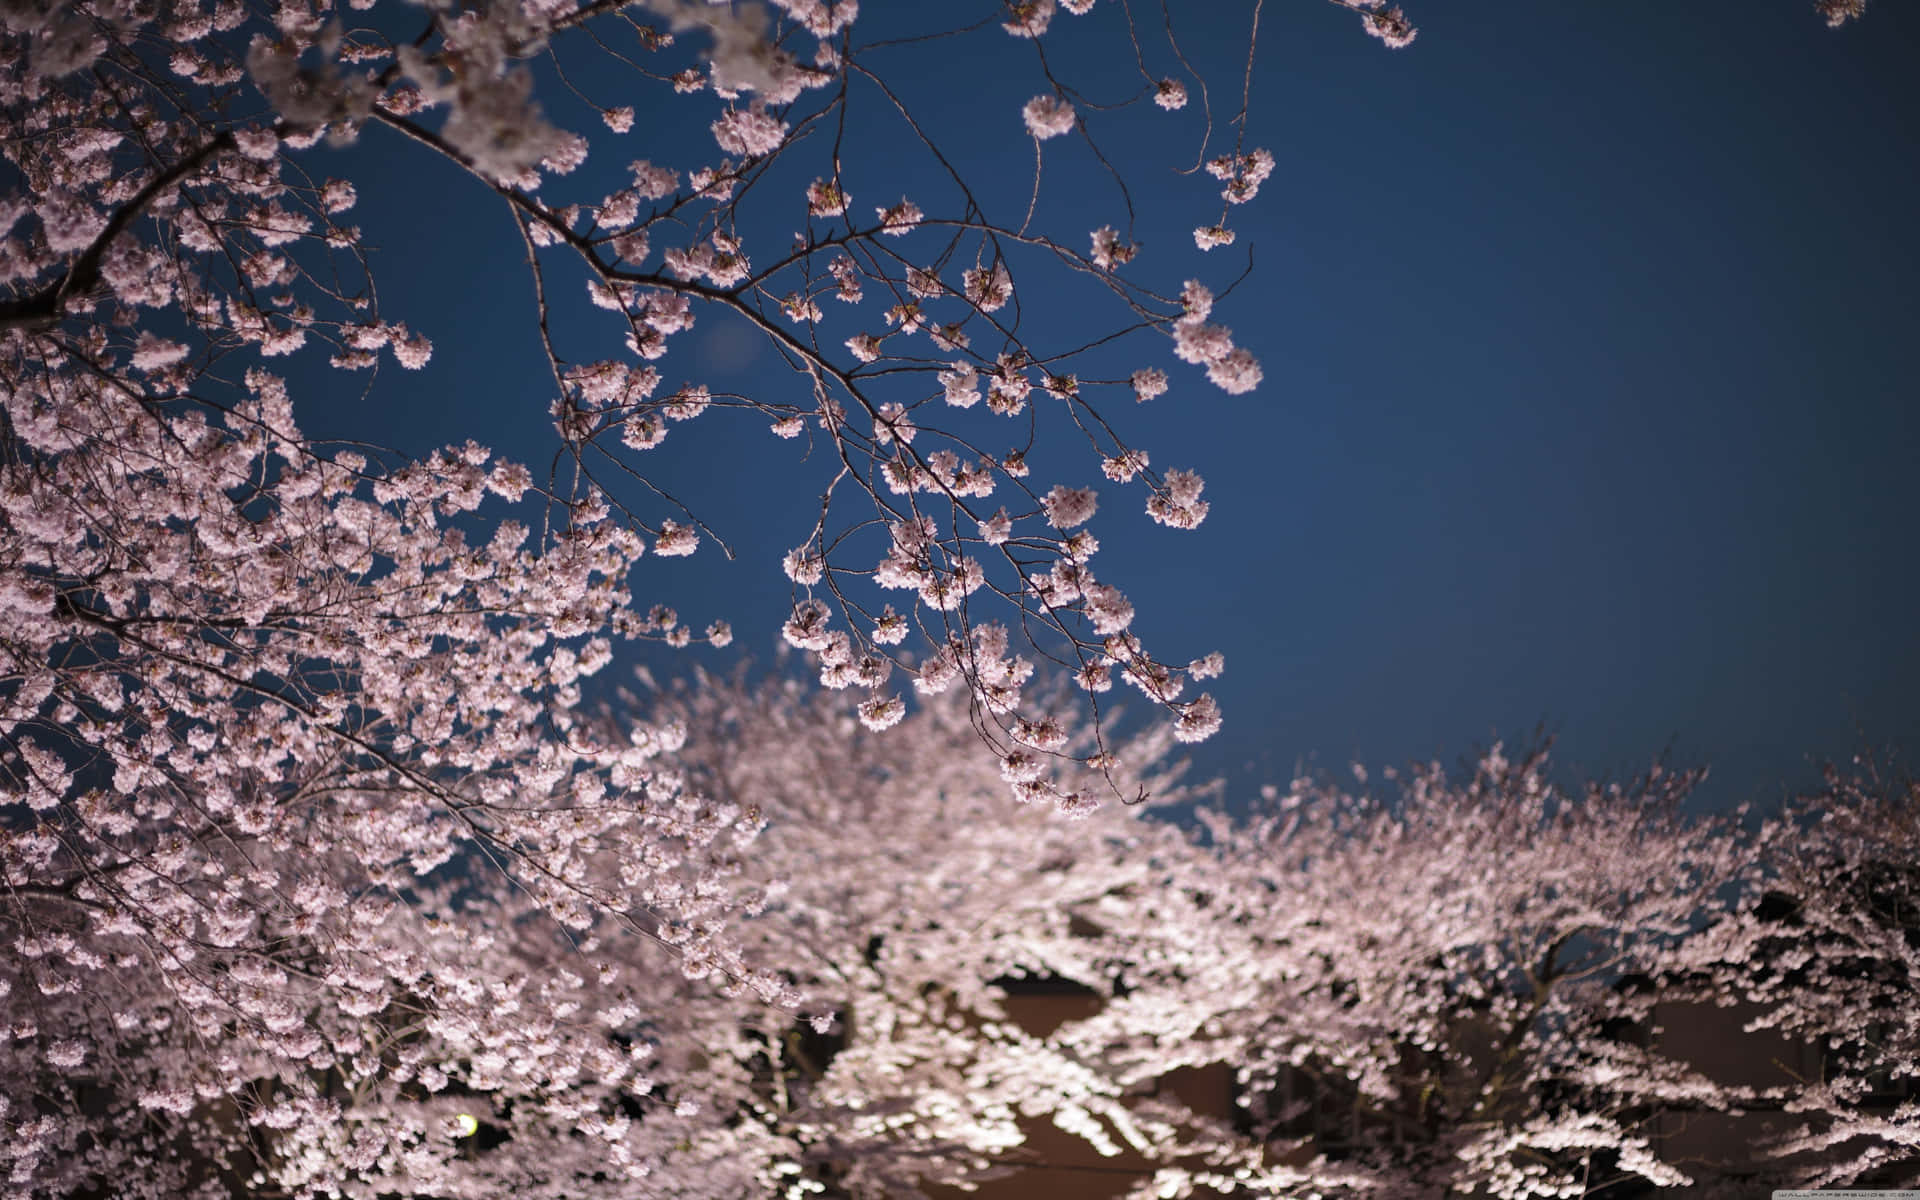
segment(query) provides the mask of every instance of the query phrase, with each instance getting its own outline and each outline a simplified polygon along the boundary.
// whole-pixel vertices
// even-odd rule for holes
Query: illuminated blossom
[[[1038,38],[1046,32],[1055,11],[1055,0],[1008,0],[1003,28],[1009,33],[1023,38]]]
[[[851,200],[837,181],[817,180],[808,185],[807,193],[809,214],[816,216],[837,216],[845,213]]]
[[[1121,242],[1118,232],[1110,227],[1102,227],[1091,234],[1091,257],[1097,266],[1109,270],[1131,261],[1137,253],[1137,248]]]
[[[1022,111],[1023,119],[1029,133],[1038,140],[1045,140],[1071,131],[1074,127],[1075,117],[1072,105],[1055,95],[1041,95],[1027,102]]]
[[[1193,235],[1196,246],[1203,251],[1233,244],[1236,235],[1234,231],[1222,225],[1215,225],[1198,227],[1194,230]]]
[[[716,140],[724,152],[745,157],[769,155],[779,148],[789,131],[786,123],[766,112],[763,104],[757,102],[745,109],[730,109],[711,126]]]
[[[1013,288],[1011,276],[1003,264],[996,262],[989,268],[978,267],[969,269],[963,273],[963,292],[967,300],[983,312],[992,313],[1004,306],[1011,297]]]
[[[880,233],[896,236],[902,236],[912,231],[923,220],[924,214],[920,208],[909,200],[903,199],[899,204],[883,209],[877,209],[881,224]]]
[[[1042,500],[1049,523],[1060,529],[1068,529],[1083,523],[1092,517],[1097,506],[1097,494],[1091,489],[1070,488],[1063,485],[1056,485]]]
[[[1363,14],[1363,25],[1369,35],[1378,38],[1390,48],[1404,48],[1415,40],[1418,32],[1398,6],[1377,7],[1372,11]]]

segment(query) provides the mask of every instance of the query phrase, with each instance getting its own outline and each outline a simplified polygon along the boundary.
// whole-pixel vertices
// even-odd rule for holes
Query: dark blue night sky
[[[1233,213],[1239,243],[1200,259],[1186,231],[1214,211],[1217,184],[1166,170],[1198,146],[1198,110],[1166,117],[1160,141],[1118,125],[1109,151],[1130,175],[1148,265],[1225,284],[1252,253],[1254,271],[1216,313],[1265,364],[1259,391],[1230,397],[1144,341],[1135,357],[1169,368],[1171,393],[1112,416],[1157,465],[1201,470],[1214,511],[1193,534],[1153,527],[1129,500],[1096,518],[1102,575],[1135,598],[1147,642],[1174,661],[1223,649],[1226,728],[1194,756],[1243,792],[1307,763],[1449,761],[1498,735],[1522,741],[1537,724],[1559,733],[1561,761],[1587,773],[1630,774],[1669,747],[1675,763],[1713,766],[1704,804],[1764,801],[1812,781],[1814,760],[1910,739],[1920,727],[1920,432],[1913,358],[1920,349],[1920,9],[1888,0],[1836,33],[1799,1],[1419,4],[1420,41],[1389,52],[1331,4],[1268,0],[1262,22],[1248,139],[1280,163],[1256,202]],[[553,443],[522,254],[498,198],[375,129],[355,150],[311,152],[377,160],[356,215],[378,252],[383,312],[429,334],[439,349],[423,374],[384,373],[364,398],[316,370],[302,415],[311,432],[420,448],[468,436],[542,464]],[[741,635],[735,649],[648,656],[660,672],[768,655],[790,593],[777,558],[808,532],[817,470],[751,423],[682,426],[649,464],[733,545],[739,557],[644,562],[636,595],[673,604],[697,625],[726,616]],[[1020,45],[982,37],[935,56],[899,51],[901,93],[947,129],[948,147],[1002,215],[1025,200],[1033,155],[1016,113],[1036,81]],[[1237,105],[1247,5],[1177,4],[1182,43],[1213,86],[1216,117]],[[664,361],[665,373],[768,395],[803,387],[747,344],[718,333]],[[1087,18],[1058,17],[1044,49],[1092,92],[1126,92],[1128,62],[1106,63],[1118,6],[1105,0]],[[1075,176],[1085,150],[1057,143],[1040,216],[1072,236],[1114,219],[1112,185]],[[634,156],[690,162],[706,130],[656,131],[679,110],[641,110],[639,126],[601,165],[616,171]],[[855,199],[885,204],[915,185],[868,151],[849,171]],[[869,1],[856,32],[874,40],[921,6]]]

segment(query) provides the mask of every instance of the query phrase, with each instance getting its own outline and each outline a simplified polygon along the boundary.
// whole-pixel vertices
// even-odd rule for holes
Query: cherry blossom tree
[[[1544,749],[1512,760],[1497,746],[1460,779],[1431,764],[1398,777],[1385,797],[1315,778],[1274,790],[1249,820],[1203,813],[1203,850],[1142,890],[1121,886],[1081,911],[1088,949],[1059,961],[1106,998],[1100,1013],[1057,1030],[1048,1045],[1119,1086],[1117,1096],[1150,1097],[1161,1128],[1192,1131],[1175,1153],[1136,1142],[1163,1165],[1128,1194],[1169,1196],[1199,1193],[1548,1196],[1619,1195],[1676,1187],[1732,1196],[1760,1186],[1905,1185],[1913,1180],[1914,833],[1920,790],[1864,766],[1756,829],[1738,813],[1721,819],[1681,814],[1701,773],[1656,769],[1634,782],[1567,790],[1553,783]],[[1701,1069],[1693,1045],[1660,1029],[1677,1004],[1719,1013],[1705,1025],[1723,1045],[1775,1033],[1817,1065],[1812,1074],[1766,1086]],[[1230,1129],[1168,1101],[1160,1082],[1177,1070],[1216,1064],[1235,1071],[1244,1118]],[[1706,1116],[1719,1119],[1731,1165],[1700,1161],[1663,1131]],[[1797,1123],[1783,1132],[1738,1123],[1751,1111],[1783,1113]]]
[[[7,18],[7,157],[18,184],[6,202],[0,317],[22,451],[43,458],[63,449],[24,433],[81,391],[142,406],[163,422],[199,407],[249,404],[252,358],[327,351],[344,371],[424,364],[428,338],[382,312],[351,224],[355,181],[328,177],[330,146],[377,132],[458,167],[502,202],[501,233],[521,242],[553,381],[552,416],[567,468],[545,488],[558,503],[602,505],[658,556],[693,554],[707,537],[694,514],[655,494],[629,495],[674,425],[720,409],[770,423],[772,435],[817,443],[826,467],[815,523],[784,560],[796,594],[787,637],[816,656],[824,685],[859,689],[858,712],[878,728],[904,712],[900,682],[926,693],[964,681],[1004,737],[1018,740],[1027,658],[981,652],[973,615],[996,595],[1024,643],[1077,676],[1093,701],[1117,680],[1135,685],[1197,741],[1220,725],[1218,704],[1191,689],[1219,669],[1220,658],[1167,659],[1139,643],[1127,594],[1094,573],[1095,468],[1164,526],[1191,529],[1208,514],[1202,478],[1125,442],[1115,398],[1150,399],[1200,373],[1231,394],[1255,387],[1261,367],[1216,318],[1216,289],[1171,260],[1135,263],[1131,199],[1103,141],[1198,102],[1195,163],[1221,187],[1193,234],[1200,251],[1232,243],[1228,212],[1255,199],[1276,159],[1250,143],[1245,111],[1261,5],[1254,5],[1240,111],[1220,121],[1172,25],[1095,18],[1092,0],[1036,0],[921,39],[988,39],[1029,66],[1037,95],[1008,109],[1008,137],[1033,151],[1024,212],[954,171],[933,116],[915,111],[885,80],[891,45],[856,38],[857,3],[788,0],[769,9],[665,0],[617,4],[503,0],[483,6],[284,3],[269,12],[230,0],[205,6],[32,5]],[[765,341],[796,374],[779,395],[729,395],[697,381],[671,387],[659,364],[696,321],[733,322]],[[1090,231],[1037,228],[1045,165],[1063,137],[1083,142],[1112,175],[1090,209],[1111,218]],[[1112,37],[1136,62],[1134,94],[1098,103],[1044,51],[1052,37]],[[923,155],[939,181],[917,198],[885,194],[897,155],[871,167],[847,129],[873,109],[891,112],[905,150]],[[662,138],[662,150],[682,157],[603,172],[589,147],[632,134],[637,118],[711,133],[702,150]],[[1111,314],[1091,337],[1062,337],[1021,303],[1033,288],[1079,290]],[[1390,46],[1413,39],[1405,15],[1379,0],[1335,0]],[[585,321],[585,299],[604,310],[605,348],[584,358],[555,329]],[[1079,467],[1034,454],[1046,406],[1046,437],[1086,444]],[[604,126],[593,138],[559,124],[559,103]],[[74,433],[83,441],[138,423],[127,416]],[[895,647],[917,629],[922,651],[911,664]],[[1837,24],[1860,6],[1821,6]],[[602,80],[624,103],[589,94]]]
[[[1049,233],[1032,228],[1047,141],[1070,133],[1094,146],[1098,120],[1042,53],[1034,61],[1038,97],[1008,114],[1009,134],[1035,153],[1026,217],[994,216],[958,174],[928,195],[857,206],[850,189],[887,186],[845,143],[845,124],[876,104],[891,109],[934,164],[940,145],[867,59],[851,31],[857,5],[796,2],[771,12],[664,0],[642,5],[288,6],[260,13],[237,1],[211,9],[81,8],[21,14],[9,26],[9,157],[24,189],[8,201],[3,328],[22,468],[90,450],[143,420],[168,423],[272,403],[271,457],[292,465],[365,466],[305,443],[280,410],[289,403],[251,360],[323,352],[343,371],[424,365],[428,339],[384,314],[348,217],[359,193],[352,179],[325,178],[330,146],[374,132],[459,167],[502,202],[501,234],[521,242],[553,381],[552,416],[565,467],[543,485],[567,525],[611,505],[627,554],[692,555],[708,536],[694,514],[649,493],[644,506],[623,499],[675,424],[717,410],[756,414],[774,436],[815,442],[826,464],[816,524],[784,562],[797,594],[785,636],[814,655],[827,686],[862,690],[861,717],[881,728],[905,711],[887,670],[909,666],[894,648],[917,627],[924,641],[910,684],[926,694],[964,680],[1006,737],[1016,735],[1028,659],[984,652],[973,632],[976,595],[999,593],[1030,644],[1076,668],[1091,693],[1128,679],[1204,738],[1220,721],[1211,698],[1182,698],[1219,660],[1184,666],[1155,659],[1129,633],[1135,610],[1122,591],[1093,577],[1095,489],[1030,476],[1042,397],[1116,485],[1137,488],[1156,521],[1191,529],[1208,511],[1198,474],[1156,466],[1120,439],[1104,396],[1154,397],[1170,385],[1149,343],[1121,370],[1107,343],[1170,335],[1174,354],[1232,393],[1253,388],[1260,368],[1213,317],[1214,292],[1197,280],[1161,294],[1121,273],[1136,249],[1116,228]],[[588,166],[589,138],[554,125],[533,93],[536,67],[553,75],[614,146],[635,125],[635,105],[592,102],[573,77],[622,68],[617,84],[649,117],[711,132],[690,162],[639,161],[615,173]],[[765,340],[796,372],[795,386],[770,397],[719,394],[699,382],[668,389],[659,364],[695,321],[735,322]],[[1112,325],[1086,344],[1045,345],[1018,298],[1041,280],[1108,298]],[[1240,150],[1241,120],[1231,150],[1204,161],[1222,187],[1221,215],[1204,218],[1203,246],[1229,241],[1223,210],[1253,199],[1275,160],[1264,150]],[[1048,3],[1015,6],[985,28],[933,32],[1036,47],[1057,13]],[[555,327],[591,321],[591,304],[607,311],[598,358],[568,357]],[[1146,72],[1125,108],[1180,109],[1188,85]],[[83,400],[114,410],[55,439],[34,433]],[[478,453],[458,450],[408,465],[423,486]],[[1109,203],[1122,220],[1130,207],[1116,175]],[[1171,26],[1161,56],[1184,74]],[[1198,139],[1204,158],[1214,122],[1209,108]],[[801,225],[789,245],[767,232]]]

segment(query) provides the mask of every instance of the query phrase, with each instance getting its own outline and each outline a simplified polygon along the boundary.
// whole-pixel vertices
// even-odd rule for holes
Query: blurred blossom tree
[[[1126,594],[1092,574],[1098,493],[1030,466],[1040,403],[1064,411],[1096,467],[1162,525],[1187,530],[1207,516],[1202,480],[1122,441],[1108,398],[1153,399],[1191,371],[1236,394],[1260,382],[1201,280],[1158,291],[1132,279],[1125,185],[1112,176],[1116,227],[1037,229],[1041,166],[1062,136],[1087,143],[1112,119],[1037,51],[1092,0],[1011,4],[929,39],[985,38],[1032,66],[1032,94],[1007,104],[1034,196],[1020,219],[993,218],[963,178],[898,199],[884,184],[895,154],[946,160],[855,39],[853,0],[710,6],[685,0],[378,4],[25,0],[0,16],[0,289],[0,924],[5,926],[2,1121],[11,1193],[572,1194],[704,1195],[961,1178],[1018,1135],[1001,1110],[954,1109],[991,1078],[1005,1106],[1116,1121],[1122,1081],[996,1023],[990,979],[1019,970],[1098,976],[1066,914],[1156,890],[1200,849],[1111,807],[1085,827],[1102,794],[1146,795],[1145,750],[1105,734],[1097,701],[1117,681],[1139,688],[1181,742],[1207,737],[1222,717],[1192,685],[1221,671],[1218,653],[1180,664],[1140,644]],[[501,231],[524,249],[562,454],[545,480],[471,442],[410,459],[306,438],[274,358],[319,354],[342,373],[424,365],[431,345],[380,305],[330,150],[375,125],[463,171],[502,203]],[[630,591],[640,557],[693,554],[705,530],[677,501],[622,498],[674,426],[718,409],[747,413],[828,462],[813,533],[784,559],[796,596],[784,633],[870,732],[912,721],[891,746],[786,696],[690,695],[681,718],[614,723],[582,707],[581,688],[627,638],[691,642],[690,626]],[[1199,251],[1234,240],[1226,219],[1275,169],[1238,117],[1220,124],[1172,34],[1126,17],[1142,116],[1199,103],[1202,164],[1222,190],[1193,233]],[[696,320],[734,322],[772,345],[797,382],[776,397],[664,384],[659,363]],[[1043,345],[1021,300],[1079,290],[1112,314],[1093,338]],[[794,1097],[785,1025],[811,988],[815,1019],[848,1042]],[[611,188],[576,185],[590,150],[639,129],[659,139]],[[853,104],[896,108],[915,136],[895,147],[844,138]],[[535,96],[537,79],[597,109],[595,138],[557,126]],[[1376,0],[1336,0],[1391,46],[1413,38],[1404,14]],[[606,353],[570,358],[576,303],[605,310]],[[621,104],[585,100],[573,75],[627,71]],[[1087,693],[1080,706],[1030,685],[1041,658]],[[749,735],[679,756],[689,722],[711,734],[737,718]],[[943,702],[911,719],[898,681]],[[1171,1147],[1191,1132],[1168,1124],[1145,1141]],[[890,868],[862,869],[886,837]]]
[[[1240,1120],[1166,1154],[1136,1196],[1244,1189],[1259,1194],[1522,1197],[1647,1194],[1657,1188],[1731,1197],[1763,1187],[1913,1186],[1917,1183],[1915,994],[1920,968],[1920,901],[1913,864],[1920,831],[1920,787],[1864,767],[1757,827],[1742,815],[1684,818],[1681,806],[1704,773],[1655,769],[1635,782],[1566,790],[1551,782],[1545,748],[1511,760],[1497,745],[1461,778],[1430,765],[1395,775],[1384,797],[1316,777],[1273,790],[1247,819],[1203,812],[1192,858],[1157,851],[1173,868],[1146,889],[1116,888],[1082,911],[1087,948],[1058,960],[1106,998],[1100,1013],[1061,1027],[1047,1044],[1147,1104],[1168,1129],[1208,1129],[1204,1117],[1168,1103],[1159,1082],[1178,1069],[1220,1064],[1235,1072]],[[1705,1015],[1672,1037],[1662,1023],[1683,1007]],[[1737,1077],[1713,1062],[1760,1057]]]
[[[1920,782],[1888,762],[1864,755],[1845,770],[1829,765],[1822,790],[1794,803],[1762,829],[1756,855],[1770,867],[1763,896],[1689,942],[1684,959],[1666,981],[1668,994],[1717,1005],[1743,999],[1755,1007],[1748,1026],[1819,1047],[1824,1070],[1782,1101],[1796,1127],[1773,1151],[1793,1165],[1801,1186],[1920,1186],[1920,935]]]

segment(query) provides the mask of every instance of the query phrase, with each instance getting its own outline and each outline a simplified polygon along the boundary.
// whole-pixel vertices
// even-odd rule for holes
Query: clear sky
[[[1147,261],[1163,247],[1167,272],[1226,282],[1252,252],[1254,273],[1217,312],[1266,367],[1258,392],[1228,397],[1144,342],[1176,384],[1167,397],[1113,414],[1157,464],[1200,469],[1214,510],[1200,530],[1180,534],[1102,511],[1100,571],[1135,598],[1148,642],[1174,661],[1223,649],[1226,726],[1195,758],[1240,786],[1287,777],[1296,762],[1451,760],[1498,734],[1519,741],[1540,723],[1560,733],[1562,762],[1619,776],[1670,747],[1675,762],[1712,764],[1705,804],[1761,800],[1812,780],[1811,760],[1920,733],[1920,278],[1920,6],[1883,0],[1847,30],[1829,31],[1801,0],[1418,3],[1416,44],[1387,52],[1342,11],[1315,0],[1267,0],[1247,137],[1279,160],[1258,201],[1234,213],[1239,243],[1200,261],[1187,237],[1212,182],[1167,171],[1198,144],[1197,111],[1146,137],[1124,126],[1110,150],[1130,173]],[[353,151],[311,151],[316,175],[328,154],[353,156],[386,314],[429,334],[438,350],[423,374],[384,373],[366,396],[316,370],[301,411],[310,431],[417,448],[470,437],[540,463],[554,444],[521,251],[497,199],[375,130]],[[695,620],[731,619],[737,646],[652,657],[656,670],[728,665],[741,651],[767,657],[791,591],[777,558],[810,528],[817,471],[754,423],[681,426],[650,462],[738,552],[645,564],[635,590]],[[1035,81],[1019,45],[988,38],[897,56],[901,92],[943,124],[951,152],[997,202],[1024,202],[1033,156],[1016,114]],[[1183,44],[1229,110],[1237,100],[1249,5],[1175,4]],[[664,361],[666,374],[775,395],[802,385],[720,332]],[[1130,87],[1093,33],[1117,22],[1115,0],[1102,0],[1083,26],[1060,16],[1045,46],[1095,91]],[[1096,178],[1082,189],[1063,143],[1041,213],[1072,236],[1115,218]],[[701,143],[706,130],[637,95],[638,124],[602,167]],[[915,184],[871,149],[899,132],[875,119],[854,197],[884,204]],[[917,6],[868,1],[860,36],[878,38]]]

